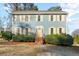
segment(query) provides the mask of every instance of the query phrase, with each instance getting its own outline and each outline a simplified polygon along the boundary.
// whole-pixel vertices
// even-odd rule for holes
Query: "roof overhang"
[[[58,14],[56,15],[60,14],[67,15],[67,12],[63,11],[13,11],[12,14],[16,15],[14,14],[20,15],[24,15],[22,14],[26,15],[24,14],[29,15],[27,14],[31,15],[35,14],[33,15],[42,14],[48,15],[49,14],[55,14],[53,15]]]

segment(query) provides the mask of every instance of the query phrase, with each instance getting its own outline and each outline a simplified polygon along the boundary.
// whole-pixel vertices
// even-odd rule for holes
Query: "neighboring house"
[[[79,36],[79,29],[76,29],[76,30],[72,32],[72,36],[75,37],[75,36]]]
[[[19,34],[17,33],[22,34],[28,34],[29,32],[37,34],[41,37],[41,36],[51,34],[55,34],[66,33],[66,19],[67,13],[63,11],[55,11],[57,12],[51,11],[15,11],[11,14],[13,15],[12,20],[12,32],[15,34]]]

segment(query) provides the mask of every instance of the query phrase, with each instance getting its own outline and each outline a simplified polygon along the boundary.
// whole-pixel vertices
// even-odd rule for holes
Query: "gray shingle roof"
[[[34,15],[39,14],[62,14],[67,15],[67,12],[61,11],[13,11],[12,14],[36,14]]]

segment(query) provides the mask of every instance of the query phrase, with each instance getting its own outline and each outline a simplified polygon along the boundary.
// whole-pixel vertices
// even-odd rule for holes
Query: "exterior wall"
[[[49,34],[49,29],[50,27],[54,27],[56,32],[54,33],[58,34],[58,28],[64,28],[64,32],[63,30],[64,34],[66,31],[66,15],[62,16],[63,21],[59,21],[59,16],[57,16],[57,19],[55,15],[54,16],[54,21],[50,21],[50,19],[49,21],[50,15],[41,15],[41,19],[43,19],[41,21],[37,21],[37,19],[38,15],[29,15],[29,21],[24,22],[26,21],[23,22],[26,23],[27,23],[31,29],[30,29],[32,33],[35,33],[36,31],[36,27],[38,26],[42,26],[44,28],[43,31],[45,35]],[[22,22],[24,20],[20,18],[22,17],[18,15],[17,19],[15,19],[15,21],[18,25],[19,21]],[[13,27],[16,31],[16,26],[14,26],[14,24],[13,25],[14,27]]]

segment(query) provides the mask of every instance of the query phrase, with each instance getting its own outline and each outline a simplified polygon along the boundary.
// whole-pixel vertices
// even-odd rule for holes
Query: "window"
[[[40,21],[40,15],[38,15],[38,21]]]
[[[20,29],[18,27],[17,32],[17,34],[20,34]]]
[[[25,16],[25,21],[28,21],[28,15]]]
[[[53,21],[56,21],[57,19],[57,15],[53,15]]]
[[[21,33],[23,34],[23,29],[22,27]]]
[[[51,15],[51,21],[53,21],[53,15]]]
[[[28,36],[28,28],[26,28],[26,33]]]
[[[51,28],[51,34],[54,34],[54,30],[55,29]]]
[[[59,28],[59,33],[62,33],[62,28]]]
[[[60,15],[59,20],[62,21],[62,15]]]

